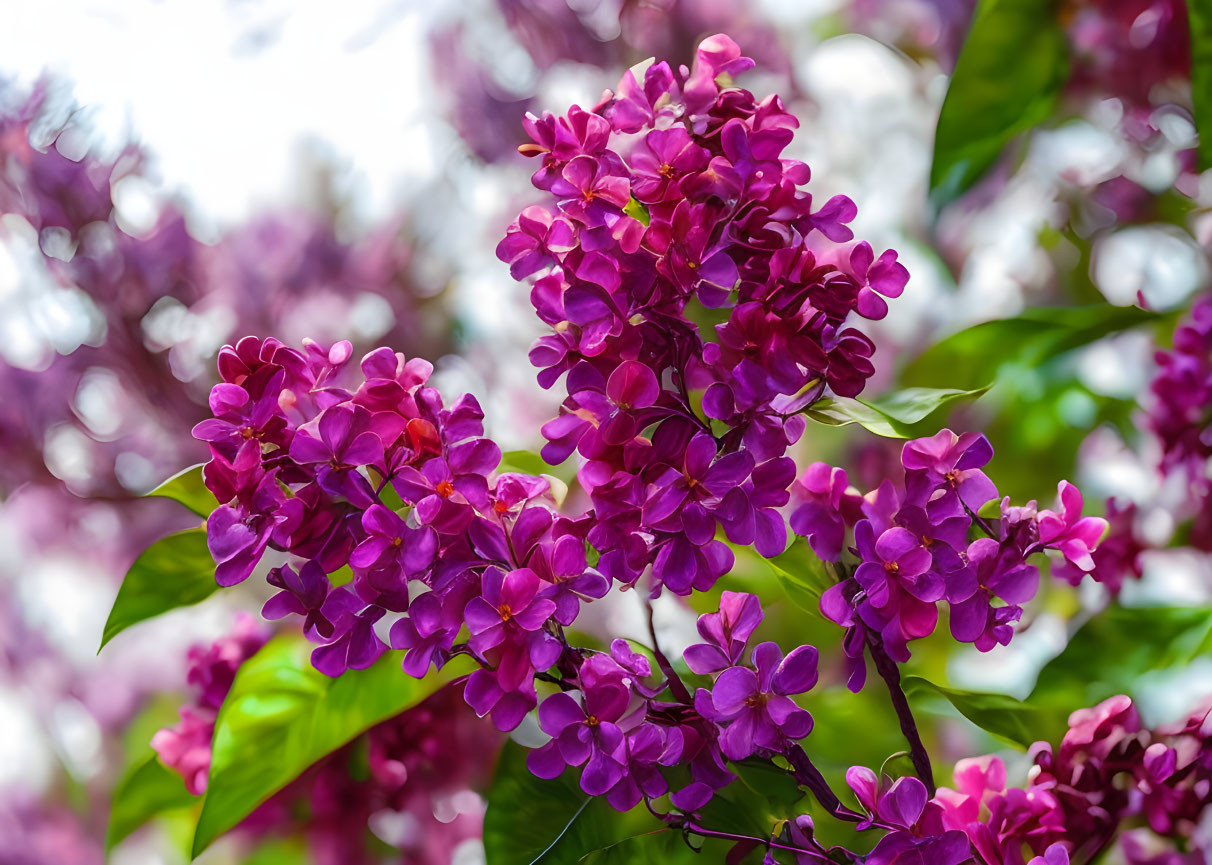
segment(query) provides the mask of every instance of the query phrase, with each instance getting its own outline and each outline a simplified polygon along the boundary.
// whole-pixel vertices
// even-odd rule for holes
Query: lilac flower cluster
[[[580,521],[557,516],[548,479],[495,471],[501,452],[482,432],[482,414],[470,396],[445,409],[437,392],[425,385],[429,365],[380,349],[364,357],[358,387],[346,389],[348,344],[297,351],[272,340],[248,339],[220,353],[221,382],[211,394],[216,416],[195,429],[213,451],[203,478],[222,504],[208,519],[208,537],[221,585],[246,580],[269,547],[305,560],[272,568],[266,579],[280,590],[262,610],[267,618],[300,617],[318,669],[331,676],[372,664],[387,649],[374,626],[391,613],[391,646],[404,650],[404,670],[415,677],[463,652],[480,664],[465,682],[464,697],[474,711],[510,731],[538,704],[536,678],[561,687],[539,706],[540,726],[553,740],[529,757],[535,774],[550,778],[568,766],[583,766],[581,786],[623,810],[668,791],[660,766],[688,765],[692,781],[673,795],[680,808],[698,808],[733,777],[724,760],[787,747],[810,730],[812,720],[788,699],[814,683],[816,651],[804,646],[784,658],[772,642],[754,648],[751,668],[741,665],[741,655],[762,614],[754,596],[726,595],[720,613],[704,617],[699,628],[708,642],[690,654],[697,672],[721,672],[714,689],[693,699],[664,662],[666,680],[653,682],[650,660],[619,639],[604,653],[571,646],[562,630],[576,619],[581,603],[605,595],[610,583],[587,559]],[[335,587],[329,575],[349,566],[353,582]],[[467,642],[454,643],[465,626]],[[657,699],[668,688],[675,700]]]
[[[1134,831],[1120,848],[1128,863],[1167,865],[1204,862],[1207,851],[1178,852],[1177,847],[1193,837],[1212,800],[1212,704],[1206,701],[1181,723],[1150,731],[1143,729],[1132,700],[1121,695],[1071,714],[1068,731],[1056,750],[1043,741],[1034,744],[1028,784],[1024,789],[1006,788],[1006,770],[1000,758],[991,756],[962,760],[955,766],[955,789],[941,788],[933,803],[941,807],[943,827],[964,832],[982,861],[994,865],[1023,865],[1025,849],[1036,855],[1030,862],[1051,865],[1093,861],[1131,818],[1142,817],[1150,829]],[[1161,847],[1161,853],[1145,853],[1144,836],[1150,836],[1152,845]]]
[[[703,33],[726,32],[742,43],[766,70],[782,74],[791,68],[775,24],[744,0],[663,0],[659,3],[625,0],[613,5],[609,16],[603,16],[604,7],[570,5],[564,0],[496,0],[504,24],[518,48],[525,52],[539,77],[538,85],[503,79],[492,54],[483,52],[483,45],[501,40],[500,23],[477,7],[466,7],[467,14],[452,15],[431,38],[432,65],[439,71],[435,83],[447,92],[451,106],[450,121],[469,149],[484,162],[499,162],[514,154],[521,141],[517,118],[532,106],[536,94],[561,74],[566,61],[613,71],[643,57],[691,58]]]
[[[793,487],[792,530],[805,538],[820,558],[834,564],[842,579],[823,594],[820,607],[827,618],[848,629],[843,646],[851,662],[850,688],[859,690],[865,681],[865,650],[881,650],[898,662],[909,660],[908,642],[932,634],[938,622],[938,601],[949,603],[951,635],[984,651],[1009,643],[1023,607],[1037,592],[1039,572],[1029,557],[1048,549],[1059,551],[1070,574],[1095,571],[1093,554],[1108,524],[1102,518],[1081,516],[1082,495],[1074,485],[1061,481],[1056,510],[1038,509],[1034,501],[1018,507],[1003,498],[998,519],[983,519],[977,512],[997,498],[997,490],[983,470],[994,452],[982,434],[943,432],[904,444],[901,460],[905,473],[902,488],[885,479],[876,490],[863,497],[849,487],[845,471],[818,462],[810,466]],[[847,530],[852,530],[853,545],[846,549]]]
[[[302,617],[316,668],[331,676],[370,665],[386,650],[375,624],[391,613],[390,644],[405,651],[404,669],[415,677],[463,652],[480,664],[464,683],[464,697],[479,716],[490,715],[500,729],[513,729],[538,703],[537,678],[561,687],[538,707],[539,723],[552,740],[530,756],[532,771],[549,778],[570,766],[583,766],[581,786],[623,810],[668,791],[661,768],[684,763],[692,780],[673,795],[678,808],[697,809],[733,777],[724,760],[787,749],[811,730],[811,718],[788,698],[816,682],[816,650],[804,646],[784,657],[771,642],[755,647],[748,667],[741,658],[762,613],[755,596],[726,594],[720,611],[700,620],[705,642],[690,653],[692,670],[719,673],[712,690],[692,695],[660,657],[664,681],[652,681],[652,663],[620,639],[606,653],[570,646],[561,630],[575,620],[582,602],[606,595],[608,581],[588,560],[578,521],[556,515],[549,480],[495,470],[502,452],[482,434],[480,407],[468,396],[447,409],[426,382],[429,366],[380,349],[362,359],[359,386],[344,389],[349,345],[293,350],[277,342],[250,338],[221,352],[219,367],[225,380],[211,393],[217,416],[195,429],[213,452],[203,478],[222,503],[206,523],[219,581],[227,586],[248,578],[267,548],[284,550],[306,561],[272,568],[267,580],[281,590],[264,605],[267,618]],[[348,565],[353,575],[350,585],[334,586],[329,575]],[[467,642],[454,642],[465,625]],[[674,700],[658,699],[668,688]]]
[[[1159,441],[1162,451],[1160,469],[1164,474],[1175,476],[1189,492],[1187,509],[1194,518],[1190,539],[1192,545],[1203,550],[1212,550],[1212,478],[1208,472],[1212,461],[1212,377],[1212,296],[1203,296],[1196,301],[1186,318],[1175,331],[1170,351],[1158,351],[1155,357],[1158,369],[1150,386],[1153,402],[1148,417],[1148,425]]]
[[[840,195],[814,209],[813,197],[800,188],[811,176],[805,163],[781,157],[798,123],[775,95],[759,101],[731,81],[753,65],[726,36],[703,41],[692,69],[653,64],[639,77],[632,71],[589,112],[574,105],[566,116],[529,116],[525,124],[533,142],[519,149],[540,162],[532,182],[553,201],[525,209],[496,250],[515,278],[535,276],[531,298],[538,314],[555,332],[538,340],[530,354],[544,388],[564,379],[568,395],[558,417],[543,427],[545,459],[557,464],[576,452],[585,460],[578,477],[594,503],[585,537],[601,554],[600,571],[620,584],[633,585],[651,565],[656,592],[665,587],[678,595],[709,588],[734,560],[717,531],[768,556],[784,551],[787,530],[776,509],[785,504],[795,464],[783,455],[805,430],[801,411],[827,393],[855,397],[873,371],[871,340],[852,324],[853,315],[879,320],[909,278],[892,250],[876,256],[868,243],[848,244],[855,205]]]
[[[529,769],[543,779],[559,776],[567,766],[585,766],[579,783],[589,795],[604,795],[615,808],[626,811],[644,799],[653,800],[670,793],[675,808],[694,813],[735,778],[725,761],[790,752],[812,728],[812,717],[790,698],[810,690],[817,681],[817,651],[802,645],[785,656],[773,641],[753,646],[748,663],[743,662],[749,640],[764,616],[757,596],[724,591],[718,612],[699,616],[698,629],[705,642],[689,647],[684,660],[696,674],[715,676],[711,690],[702,687],[692,698],[678,676],[664,664],[667,681],[651,682],[651,663],[622,640],[615,640],[608,653],[591,654],[582,661],[571,690],[551,695],[539,707],[540,728],[553,738],[528,756]],[[682,764],[689,770],[690,782],[672,792],[662,769]]]
[[[607,594],[608,580],[588,563],[581,521],[557,516],[548,479],[494,471],[501,457],[495,444],[480,436],[482,415],[470,396],[445,409],[437,392],[425,385],[429,365],[380,349],[364,357],[358,387],[342,388],[350,353],[347,345],[296,351],[271,340],[248,339],[220,353],[221,382],[211,394],[216,417],[195,430],[213,451],[203,479],[223,504],[208,519],[208,538],[222,585],[246,580],[269,547],[289,552],[305,562],[274,567],[266,579],[280,590],[262,610],[268,618],[298,616],[315,648],[311,660],[328,676],[369,666],[387,649],[374,626],[390,613],[392,647],[405,650],[403,668],[416,677],[464,652],[480,664],[464,683],[464,698],[479,716],[489,715],[501,730],[513,729],[538,703],[536,679],[557,683],[561,689],[539,705],[540,725],[553,739],[529,757],[534,773],[550,778],[568,766],[583,766],[581,786],[624,810],[668,791],[660,766],[687,765],[692,781],[674,794],[677,806],[694,810],[733,778],[724,759],[785,750],[811,729],[811,718],[788,698],[814,684],[816,651],[803,646],[784,658],[772,642],[754,647],[750,667],[741,663],[746,644],[763,614],[754,596],[726,594],[719,613],[703,617],[699,628],[707,642],[689,653],[695,672],[720,673],[712,690],[693,697],[663,660],[664,681],[654,681],[651,662],[620,639],[605,653],[571,646],[563,635],[584,602]],[[349,565],[353,579],[335,587],[329,575]],[[454,643],[465,626],[467,642]],[[674,700],[658,699],[668,688]]]
[[[871,374],[872,342],[850,321],[883,316],[908,277],[894,255],[849,242],[853,204],[840,196],[813,211],[806,165],[780,157],[796,124],[774,96],[759,103],[731,79],[752,64],[726,36],[702,44],[693,69],[651,65],[640,80],[632,73],[593,110],[528,118],[536,185],[556,199],[552,208],[527,207],[497,249],[518,279],[538,274],[530,297],[552,330],[530,352],[545,388],[563,380],[568,394],[557,417],[542,428],[551,464],[579,454],[579,481],[592,507],[577,517],[558,513],[559,492],[548,477],[498,471],[502,452],[484,433],[482,411],[470,395],[447,406],[429,382],[430,364],[381,347],[354,364],[350,343],[288,345],[249,337],[221,350],[211,418],[194,428],[212,454],[202,476],[221,506],[207,519],[208,539],[220,585],[245,581],[270,549],[291,556],[266,576],[278,591],[262,609],[268,619],[300,618],[316,667],[331,677],[375,663],[389,645],[403,651],[403,669],[415,677],[465,654],[477,667],[462,683],[465,702],[507,732],[534,709],[548,741],[527,755],[532,773],[549,779],[575,767],[582,790],[626,811],[642,801],[669,825],[706,835],[697,820],[704,805],[735,778],[728,761],[774,758],[834,816],[887,832],[868,862],[967,861],[968,840],[926,801],[933,792],[929,763],[894,677],[910,641],[934,630],[939,600],[950,602],[953,634],[984,649],[1006,640],[1039,578],[1029,556],[1051,548],[1085,573],[1106,523],[1081,515],[1081,494],[1063,481],[1056,511],[1003,503],[999,520],[977,515],[998,493],[982,469],[993,453],[984,436],[944,432],[905,445],[903,489],[887,481],[866,498],[850,491],[844,471],[815,463],[796,484],[792,526],[839,574],[821,602],[827,616],[850,629],[844,643],[860,687],[864,652],[870,651],[889,686],[920,776],[883,790],[868,773],[851,773],[867,816],[843,807],[799,744],[812,730],[813,717],[796,700],[817,682],[817,649],[751,642],[764,615],[756,596],[724,591],[718,611],[698,618],[701,641],[685,652],[685,664],[699,679],[693,693],[657,644],[646,653],[619,639],[603,651],[572,644],[566,633],[586,603],[642,581],[680,596],[710,588],[734,561],[720,535],[769,557],[784,552],[795,465],[786,452],[805,429],[803,410],[824,395],[854,396]],[[814,841],[811,821],[802,815],[769,841],[813,862],[842,861]],[[852,529],[854,566],[840,561]],[[674,810],[662,814],[654,803],[668,794]]]

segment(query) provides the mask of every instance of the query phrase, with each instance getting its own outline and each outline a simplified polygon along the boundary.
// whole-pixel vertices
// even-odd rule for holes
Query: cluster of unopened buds
[[[428,381],[431,365],[382,347],[354,364],[349,344],[291,346],[250,337],[221,351],[210,419],[194,430],[211,448],[203,478],[220,503],[206,525],[221,585],[246,580],[270,548],[293,557],[267,575],[279,592],[263,608],[267,619],[300,618],[318,669],[331,677],[374,664],[391,643],[417,678],[460,653],[474,660],[462,694],[475,713],[511,731],[533,710],[550,741],[528,754],[531,771],[546,779],[579,766],[581,788],[623,810],[670,795],[669,824],[707,834],[695,814],[735,777],[728,761],[776,758],[833,816],[888,833],[865,862],[964,862],[977,838],[935,801],[929,764],[897,683],[897,663],[909,658],[908,643],[935,630],[940,600],[949,603],[952,635],[984,651],[1007,642],[1039,579],[1031,557],[1053,549],[1062,572],[1089,573],[1105,521],[1081,515],[1081,493],[1062,481],[1055,510],[1001,503],[996,516],[981,516],[998,494],[983,470],[993,452],[983,435],[945,431],[904,445],[904,485],[887,481],[866,496],[850,488],[844,471],[816,462],[799,476],[788,451],[806,429],[803,410],[825,396],[855,397],[871,374],[873,345],[852,320],[881,318],[908,278],[895,254],[850,241],[854,204],[838,196],[814,211],[806,164],[781,157],[796,124],[775,96],[759,102],[731,80],[751,64],[725,36],[704,41],[693,70],[658,63],[625,79],[593,109],[528,119],[536,184],[552,201],[523,211],[497,250],[517,278],[534,276],[531,301],[551,330],[530,352],[544,388],[563,381],[567,394],[558,417],[543,426],[548,463],[579,455],[577,479],[591,506],[581,514],[561,514],[561,485],[549,477],[499,470],[502,451],[484,435],[482,411],[470,395],[447,406]],[[788,519],[837,578],[822,598],[822,613],[846,629],[843,645],[859,689],[868,654],[887,683],[919,775],[883,789],[873,773],[855,769],[849,779],[867,815],[843,807],[801,746],[814,721],[794,700],[817,682],[817,649],[750,642],[764,615],[756,595],[725,591],[718,612],[699,617],[700,642],[685,653],[685,678],[659,648],[615,640],[605,649],[573,644],[566,632],[585,605],[619,588],[680,595],[709,590],[735,563],[728,541],[774,557],[788,546]],[[813,840],[811,822],[801,816],[765,842],[815,862],[840,861]],[[1055,865],[1067,847],[1035,851]]]

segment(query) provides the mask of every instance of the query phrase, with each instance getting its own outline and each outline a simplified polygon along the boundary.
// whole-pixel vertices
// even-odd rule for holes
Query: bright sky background
[[[185,0],[33,0],[5,0],[0,39],[0,75],[17,75],[19,84],[29,86],[46,70],[71,84],[76,101],[89,108],[89,119],[109,144],[119,144],[135,135],[148,147],[169,186],[182,189],[208,215],[223,222],[235,221],[283,198],[303,141],[326,141],[339,160],[355,159],[359,191],[374,213],[387,208],[399,183],[432,170],[428,135],[418,122],[427,88],[429,57],[424,45],[421,3],[386,0],[347,0],[336,15],[332,3],[235,0],[220,3]]]

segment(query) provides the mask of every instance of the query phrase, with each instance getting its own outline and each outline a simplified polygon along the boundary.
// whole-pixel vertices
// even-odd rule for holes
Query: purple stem
[[[821,773],[815,766],[800,745],[793,745],[785,754],[793,769],[796,781],[808,788],[820,804],[835,818],[851,822],[859,822],[866,818],[842,804]]]
[[[964,509],[974,522],[977,525],[991,538],[995,540],[999,540],[999,535],[992,530],[987,521],[980,517],[965,503],[961,499],[961,503]]]
[[[929,756],[922,741],[905,694],[902,688],[898,664],[887,654],[878,634],[868,633],[867,645],[877,670],[886,684],[903,733],[910,746],[910,757],[919,778],[925,784],[929,796],[933,798],[936,790]]]
[[[688,705],[693,705],[693,700],[688,689],[674,669],[668,659],[661,650],[658,643],[655,629],[652,606],[650,601],[646,600],[644,602],[647,615],[647,621],[652,643],[652,648],[659,667],[666,678],[673,694],[679,702]]]

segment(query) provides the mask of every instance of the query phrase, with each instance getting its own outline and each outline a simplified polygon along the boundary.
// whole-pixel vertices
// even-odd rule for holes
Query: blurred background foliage
[[[516,468],[534,468],[538,426],[555,408],[524,360],[540,324],[492,250],[510,217],[531,200],[526,163],[516,154],[524,112],[592,104],[626,67],[651,56],[687,63],[702,36],[727,31],[759,65],[741,83],[760,94],[779,91],[803,123],[790,154],[811,164],[813,194],[847,193],[860,207],[855,232],[900,251],[913,279],[876,331],[878,372],[865,399],[908,386],[990,391],[928,412],[924,424],[986,431],[997,452],[990,474],[1005,495],[1050,502],[1059,477],[1081,481],[1093,509],[1110,496],[1134,506],[1126,526],[1134,572],[1117,600],[1100,586],[1047,583],[1011,647],[982,655],[949,641],[945,626],[917,646],[904,675],[937,764],[1056,736],[1068,712],[1119,691],[1133,695],[1150,723],[1176,718],[1212,686],[1208,481],[1161,469],[1160,443],[1148,430],[1155,362],[1187,308],[1208,291],[1209,182],[1212,118],[1212,12],[1202,0],[471,0],[450,5],[376,1],[326,9],[272,0],[236,0],[203,8],[146,0],[134,3],[23,4],[0,33],[0,751],[0,865],[101,863],[114,785],[148,759],[151,733],[173,721],[185,682],[186,648],[230,631],[234,610],[261,602],[251,586],[138,625],[95,654],[119,580],[151,541],[199,522],[174,502],[142,495],[204,455],[188,431],[205,413],[216,350],[246,333],[390,346],[434,361],[442,390],[480,394],[492,433]],[[657,609],[661,637],[678,650],[693,639],[694,613],[716,609],[720,590],[743,589],[768,599],[762,638],[834,647],[840,632],[817,613],[821,564],[796,545],[773,563],[747,553],[713,592]],[[847,693],[843,668],[824,650],[823,686],[811,695],[813,754],[835,788],[849,765],[879,766],[904,747],[879,688]],[[114,847],[110,862],[186,862],[194,828],[190,797],[161,777],[124,828],[161,816]],[[796,457],[845,465],[859,488],[872,489],[896,466],[899,443],[864,431],[859,425],[812,425]],[[506,858],[498,821],[553,826],[575,806],[564,792],[486,788],[488,861],[529,863],[537,851]],[[223,839],[202,855],[209,862],[302,862],[318,856],[315,844],[252,832]],[[474,837],[435,853],[408,846],[379,825],[368,861],[481,861],[485,847]],[[597,639],[647,636],[638,607],[625,600],[589,623]],[[797,794],[747,776],[736,819]],[[594,854],[586,862],[636,861],[635,838]],[[655,838],[668,861],[690,860],[680,836]],[[210,564],[197,543],[175,561],[204,575]],[[501,784],[537,784],[525,772],[504,772]]]

